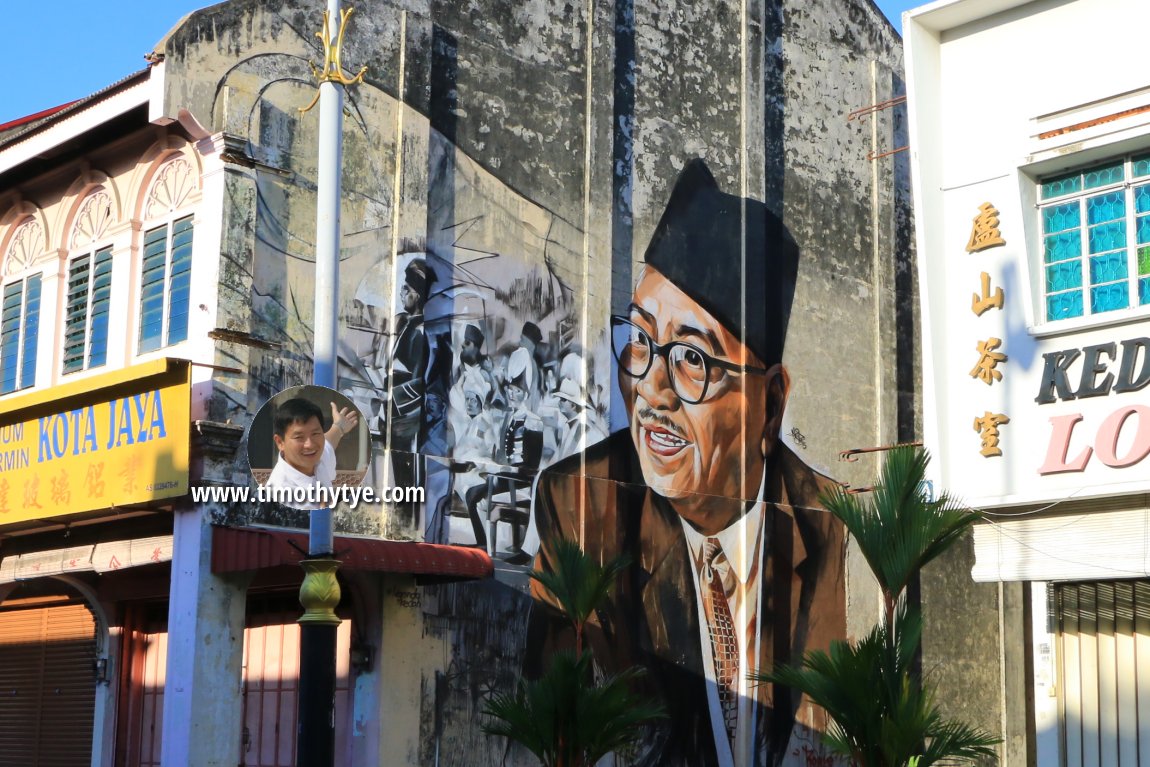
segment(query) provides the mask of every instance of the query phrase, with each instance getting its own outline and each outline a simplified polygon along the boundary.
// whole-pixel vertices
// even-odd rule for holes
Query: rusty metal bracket
[[[860,120],[870,115],[893,107],[906,102],[907,98],[905,94],[891,99],[873,104],[854,110],[848,114],[847,121]]]
[[[866,160],[871,161],[892,155],[909,149],[909,144],[895,149],[880,153],[870,152],[866,155]]]
[[[862,454],[886,451],[902,447],[922,447],[922,441],[914,441],[916,442],[900,443],[892,445],[850,449],[846,450],[840,451],[839,456],[840,461],[853,462],[857,462],[857,455]]]

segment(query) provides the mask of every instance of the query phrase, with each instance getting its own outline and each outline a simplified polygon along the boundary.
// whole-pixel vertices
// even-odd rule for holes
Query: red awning
[[[334,540],[335,558],[340,560],[344,569],[431,576],[450,580],[481,579],[493,576],[494,566],[489,554],[479,549],[455,546],[359,537],[336,536]],[[297,566],[308,548],[308,533],[264,528],[237,528],[217,526],[213,528],[211,569],[213,573],[255,571],[285,565]]]

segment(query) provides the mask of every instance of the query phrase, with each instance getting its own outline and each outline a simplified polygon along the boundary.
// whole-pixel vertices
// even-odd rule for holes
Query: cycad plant
[[[861,767],[928,767],[935,764],[960,764],[994,760],[997,739],[983,731],[942,718],[935,703],[933,687],[918,675],[913,662],[921,644],[922,618],[918,609],[905,603],[904,592],[923,567],[956,543],[979,516],[944,493],[932,501],[922,491],[929,455],[923,450],[900,446],[887,454],[880,479],[870,496],[848,494],[838,488],[821,498],[826,508],[844,523],[872,570],[882,591],[885,620],[857,642],[833,642],[828,652],[808,651],[800,667],[782,666],[757,678],[784,685],[803,693],[827,712],[831,721],[824,739],[829,748]]]
[[[583,649],[585,623],[606,597],[616,576],[627,565],[624,557],[601,565],[589,558],[574,541],[557,542],[553,569],[549,572],[531,572],[531,576],[549,592],[572,625],[576,650],[556,653],[545,673],[536,680],[521,679],[512,693],[495,693],[488,701],[483,713],[495,720],[483,725],[484,732],[513,739],[534,753],[544,767],[591,767],[608,753],[625,751],[636,742],[642,725],[662,715],[662,708],[639,698],[632,690],[632,683],[643,671],[637,667],[595,682],[591,650]]]

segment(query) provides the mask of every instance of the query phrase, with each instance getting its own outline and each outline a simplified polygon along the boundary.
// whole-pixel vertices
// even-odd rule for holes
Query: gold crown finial
[[[331,34],[329,12],[323,12],[323,30],[316,33],[323,46],[324,56],[322,67],[318,68],[309,60],[313,75],[320,82],[334,82],[346,86],[361,83],[368,67],[363,66],[354,77],[348,78],[343,72],[341,61],[342,46],[348,19],[353,11],[352,7],[340,11],[340,22],[338,34],[333,41]],[[313,108],[319,99],[318,91],[310,104],[299,111],[306,112]]]

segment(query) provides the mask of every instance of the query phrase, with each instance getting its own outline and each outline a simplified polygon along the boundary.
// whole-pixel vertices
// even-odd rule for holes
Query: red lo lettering
[[[1038,470],[1039,475],[1083,471],[1094,453],[1100,461],[1111,468],[1125,468],[1138,463],[1150,455],[1150,407],[1142,405],[1132,405],[1113,412],[1102,423],[1098,430],[1093,447],[1086,446],[1072,459],[1067,459],[1075,426],[1084,419],[1080,413],[1051,417],[1052,433],[1044,463]],[[1122,456],[1117,455],[1119,440],[1127,421],[1137,415],[1133,441]]]

